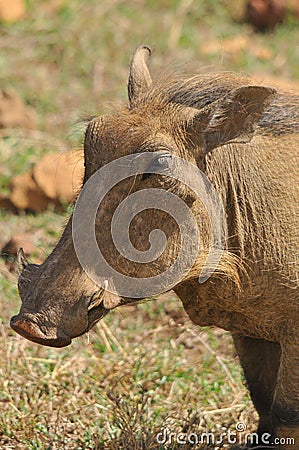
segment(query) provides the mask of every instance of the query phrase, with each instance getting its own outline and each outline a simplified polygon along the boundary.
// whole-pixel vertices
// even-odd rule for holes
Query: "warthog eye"
[[[172,157],[172,155],[170,154],[164,153],[166,154],[160,155],[154,159],[153,164],[160,167],[168,167],[170,161]]]
[[[153,172],[155,172],[155,170],[159,170],[168,169],[172,158],[172,154],[168,153],[159,153],[153,157],[153,160],[151,164],[149,169],[153,169]]]
[[[164,152],[166,153],[162,153],[154,154],[153,159],[150,165],[147,169],[147,172],[142,175],[142,180],[146,180],[147,178],[151,177],[152,174],[157,172],[157,171],[161,172],[161,170],[165,170],[165,171],[169,168],[170,162],[172,158],[172,154],[168,153]]]

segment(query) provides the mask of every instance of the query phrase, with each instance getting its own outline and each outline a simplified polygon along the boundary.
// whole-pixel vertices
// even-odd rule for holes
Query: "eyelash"
[[[152,173],[144,173],[142,176],[142,181],[143,181],[149,178],[150,176],[151,178]],[[162,157],[163,157],[163,155],[159,155],[156,159],[153,160],[153,164],[155,164],[155,162],[159,165],[158,159]],[[168,153],[164,156],[167,160],[167,158],[171,159],[172,155]],[[162,164],[161,165],[162,167]]]

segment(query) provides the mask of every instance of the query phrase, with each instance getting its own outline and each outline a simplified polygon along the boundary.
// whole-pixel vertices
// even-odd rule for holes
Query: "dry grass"
[[[41,448],[72,449],[145,449],[172,448],[172,446],[160,447],[156,440],[157,433],[166,427],[173,432],[196,433],[213,431],[217,437],[228,428],[234,429],[237,422],[244,421],[250,429],[254,428],[256,417],[240,377],[240,371],[235,361],[231,340],[227,333],[202,331],[192,326],[173,295],[169,295],[151,304],[124,308],[110,316],[88,337],[78,339],[68,348],[59,350],[45,348],[32,344],[13,334],[7,324],[1,326],[1,338],[0,401],[1,405],[0,424],[0,448],[37,449]]]

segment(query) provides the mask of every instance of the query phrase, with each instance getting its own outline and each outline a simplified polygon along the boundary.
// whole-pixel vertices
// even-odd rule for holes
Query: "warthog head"
[[[196,76],[188,79],[165,76],[153,83],[147,65],[150,49],[143,46],[136,51],[132,59],[128,85],[129,107],[117,109],[113,114],[98,117],[90,121],[86,131],[84,148],[85,158],[85,172],[83,188],[73,216],[68,223],[55,248],[42,265],[28,264],[20,253],[21,272],[18,283],[22,306],[19,314],[11,319],[11,327],[25,338],[44,345],[60,347],[70,344],[72,339],[86,332],[111,309],[117,306],[133,302],[137,299],[165,291],[200,275],[205,263],[213,237],[211,222],[205,202],[196,195],[195,168],[204,173],[207,154],[215,148],[236,140],[249,140],[273,91],[264,87],[248,85],[247,79],[229,74]],[[230,272],[229,253],[224,251],[211,265],[218,272]],[[122,276],[121,281],[92,255],[97,245],[108,266]],[[122,232],[122,220],[128,231],[132,247],[118,237]],[[141,191],[153,194],[154,205],[144,197],[141,201],[133,196]],[[182,257],[176,268],[176,278],[168,280],[168,269],[175,265],[180,253]],[[93,208],[93,194],[99,195],[100,208]],[[202,178],[205,192],[212,195],[212,187]],[[89,221],[93,216],[94,241],[89,232]],[[111,233],[111,224],[117,211],[116,231]],[[152,280],[145,290],[139,280]],[[159,251],[153,244],[155,237],[163,251]],[[129,205],[122,201],[131,196],[134,201]],[[176,206],[173,193],[181,200],[180,206]],[[223,241],[218,239],[218,249],[223,251]],[[184,241],[180,236],[181,231],[187,236]],[[179,225],[175,214],[179,214]],[[163,236],[156,230],[163,230]],[[167,175],[172,169],[172,177]]]

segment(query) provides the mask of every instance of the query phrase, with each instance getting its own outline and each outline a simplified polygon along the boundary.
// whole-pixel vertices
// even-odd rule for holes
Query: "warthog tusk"
[[[100,289],[91,296],[91,298],[90,303],[88,307],[88,311],[98,306],[102,303],[105,292],[107,290],[108,286],[108,280],[104,280],[103,284],[101,289]]]
[[[26,257],[22,247],[20,247],[17,253],[17,267],[20,274],[26,267],[29,263],[28,259]]]
[[[104,294],[104,289],[101,289],[95,293],[91,296],[91,300],[89,305],[88,307],[88,311],[89,311],[94,308],[98,306],[102,303]]]

